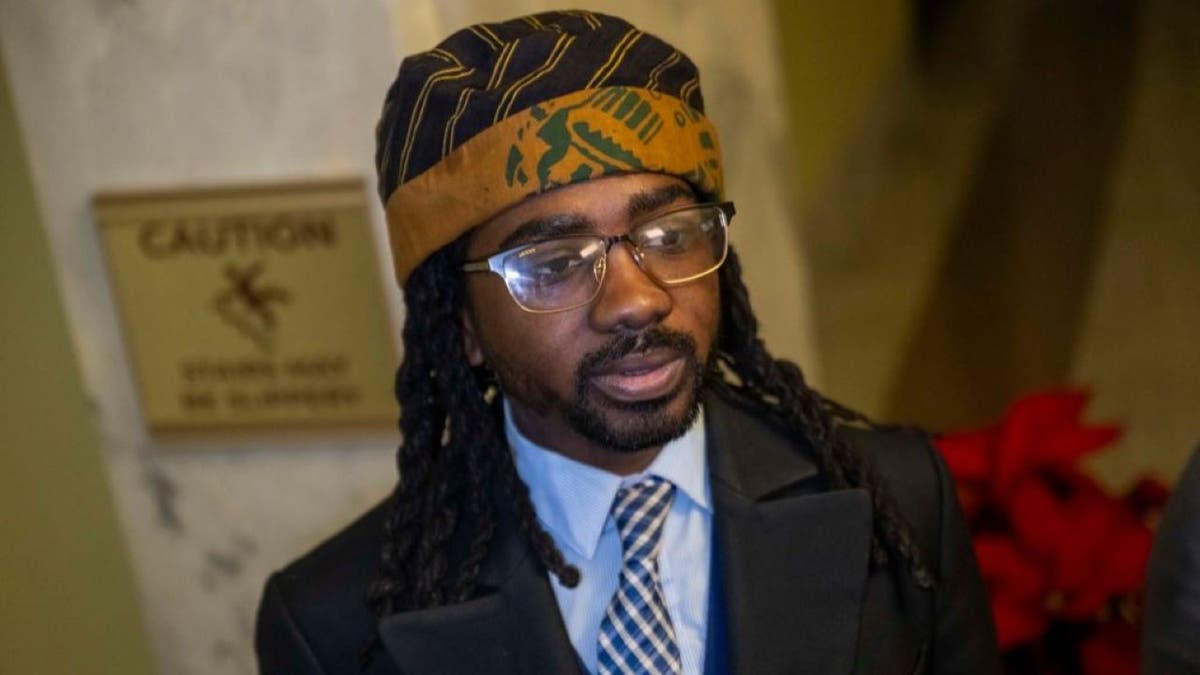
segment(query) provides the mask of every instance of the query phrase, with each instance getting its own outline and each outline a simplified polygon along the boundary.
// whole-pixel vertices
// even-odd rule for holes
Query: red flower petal
[[[1154,477],[1144,476],[1127,492],[1125,499],[1132,509],[1137,518],[1144,521],[1154,513],[1164,508],[1170,494],[1170,488],[1162,481]]]
[[[1078,593],[1090,585],[1111,549],[1111,536],[1120,529],[1122,519],[1117,502],[1100,491],[1090,479],[1080,476],[1073,481],[1071,494],[1062,500],[1069,525],[1056,543],[1054,554],[1056,587],[1068,593]]]
[[[1007,499],[1021,477],[1037,470],[1050,467],[1072,467],[1079,457],[1110,443],[1121,431],[1115,426],[1082,426],[1080,418],[1089,394],[1081,391],[1050,391],[1029,396],[1016,401],[1009,409],[997,432],[994,479],[993,484],[997,494],[1002,500]]]
[[[1021,481],[1014,490],[1012,498],[1008,504],[1010,521],[1016,538],[1024,548],[1050,566],[1059,558],[1058,551],[1064,538],[1068,537],[1073,526],[1067,509],[1041,477],[1033,476]]]
[[[1137,675],[1139,659],[1139,640],[1137,630],[1126,623],[1108,622],[1099,626],[1095,633],[1083,642],[1080,648],[1080,659],[1082,674],[1087,675]]]
[[[1128,594],[1140,591],[1144,583],[1147,565],[1153,542],[1153,535],[1148,528],[1131,519],[1109,539],[1109,549],[1106,554],[1098,576],[1093,582],[1097,586],[1105,589],[1112,595]]]
[[[982,575],[988,587],[1000,648],[1004,649],[1031,641],[1043,635],[1049,625],[1043,601],[1047,588],[1047,578],[1043,569],[1023,555],[1010,538],[980,534],[975,541],[975,548]]]
[[[956,480],[960,482],[984,480],[990,475],[994,441],[994,429],[987,430],[947,434],[936,439],[935,444],[945,460],[948,468]]]
[[[1145,478],[1124,497],[1111,496],[1079,468],[1079,459],[1112,443],[1120,434],[1119,426],[1083,424],[1082,415],[1090,395],[1083,391],[1062,390],[1041,392],[1015,401],[997,427],[945,435],[936,442],[956,482],[959,497],[968,515],[981,572],[988,588],[1001,646],[1006,649],[1044,638],[1051,622],[1062,619],[1101,626],[1081,644],[1084,674],[1101,675],[1137,672],[1136,628],[1110,619],[1112,607],[1136,607],[1153,536],[1146,523],[1165,503],[1168,489],[1160,482]]]
[[[990,588],[1003,595],[1041,607],[1048,588],[1049,577],[1044,567],[1031,559],[1009,538],[991,535],[979,535],[973,542],[981,573]]]
[[[1037,458],[1042,466],[1066,465],[1074,466],[1078,459],[1111,443],[1121,435],[1121,428],[1113,425],[1087,427],[1073,426],[1048,429],[1040,440],[1039,451]]]
[[[1044,635],[1048,627],[1047,617],[1040,609],[1018,604],[1010,603],[1004,596],[992,600],[992,611],[997,633],[998,648],[1002,651],[1036,640]]]

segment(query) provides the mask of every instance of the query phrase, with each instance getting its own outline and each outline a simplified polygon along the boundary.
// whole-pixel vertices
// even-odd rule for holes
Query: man
[[[950,479],[923,437],[878,431],[808,388],[798,368],[765,352],[727,233],[735,208],[722,200],[721,164],[715,129],[704,116],[698,74],[687,56],[619,19],[587,12],[555,12],[463,29],[432,50],[406,59],[387,97],[379,126],[377,163],[398,278],[406,291],[405,357],[395,385],[401,409],[400,481],[391,499],[268,581],[260,610],[256,649],[267,673],[925,673],[989,673],[998,669],[989,612]]]

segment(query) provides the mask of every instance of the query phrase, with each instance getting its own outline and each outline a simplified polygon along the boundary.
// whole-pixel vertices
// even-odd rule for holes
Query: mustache
[[[658,348],[668,349],[688,358],[692,362],[696,361],[696,344],[694,339],[687,334],[667,329],[660,326],[655,326],[637,333],[619,335],[599,349],[585,355],[576,370],[581,379],[631,354]]]

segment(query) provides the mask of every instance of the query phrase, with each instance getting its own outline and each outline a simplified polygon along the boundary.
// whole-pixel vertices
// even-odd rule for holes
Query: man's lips
[[[589,378],[594,385],[610,398],[620,401],[630,402],[650,400],[668,395],[677,388],[685,372],[686,359],[673,349],[653,349],[646,352],[625,356],[597,369]]]

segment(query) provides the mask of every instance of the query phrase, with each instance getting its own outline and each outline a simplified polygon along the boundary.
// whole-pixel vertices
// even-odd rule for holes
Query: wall
[[[782,69],[790,115],[795,187],[798,197],[796,205],[802,212],[818,193],[845,145],[862,123],[882,83],[897,68],[898,58],[906,50],[911,33],[908,2],[901,0],[848,0],[841,2],[800,2],[778,0],[773,3]]]
[[[4,320],[0,322],[0,383],[0,429],[4,430],[4,450],[0,455],[0,535],[4,548],[0,564],[0,673],[94,673],[98,675],[137,675],[151,672],[151,659],[134,593],[134,582],[106,478],[99,440],[86,400],[54,276],[54,269],[31,190],[31,183],[4,69],[0,58],[0,228],[0,307],[4,307]]]
[[[936,288],[938,267],[945,254],[945,244],[979,151],[980,139],[994,116],[996,92],[1004,87],[1020,3],[967,3],[943,23],[943,37],[929,45],[920,59],[913,41],[920,32],[902,11],[857,14],[865,25],[882,20],[884,27],[862,28],[849,34],[860,39],[829,39],[820,61],[846,76],[819,89],[795,89],[801,83],[818,79],[788,76],[795,126],[808,126],[807,102],[852,97],[853,111],[810,132],[826,157],[795,219],[811,263],[815,327],[824,373],[824,393],[878,418],[889,418],[891,396],[927,296]],[[861,63],[861,50],[876,55],[868,68],[849,69],[841,63]],[[816,68],[803,62],[787,61],[788,70]],[[784,33],[809,29],[781,25]],[[802,157],[809,148],[796,144],[795,153]],[[880,54],[880,43],[890,47]]]
[[[3,3],[0,36],[68,324],[67,336],[79,355],[85,392],[137,583],[137,596],[160,672],[181,675],[254,672],[251,636],[254,611],[265,575],[313,545],[388,492],[394,481],[394,435],[212,436],[169,442],[145,434],[88,201],[99,190],[345,175],[372,176],[373,129],[383,95],[402,54],[424,49],[461,24],[545,8],[548,3],[419,1],[346,3],[333,0],[194,3],[180,0],[146,3],[87,0],[74,3]],[[816,366],[807,321],[806,266],[789,223],[787,137],[769,5],[765,0],[734,5],[708,0],[701,2],[595,2],[589,8],[617,12],[673,41],[695,58],[704,74],[704,90],[726,150],[729,193],[740,205],[733,236],[748,263],[747,277],[770,344],[784,355]],[[403,316],[397,291],[391,289],[387,310],[395,329]],[[380,270],[386,269],[381,213],[373,210],[381,254]],[[392,373],[380,373],[381,386],[388,386]]]
[[[1196,339],[1200,332],[1200,173],[1200,91],[1195,84],[1200,65],[1200,6],[1186,0],[1153,0],[1145,4],[1137,26],[1138,46],[1126,128],[1107,196],[1103,236],[1097,247],[1095,280],[1088,293],[1071,370],[1072,379],[1095,391],[1093,417],[1122,421],[1127,429],[1118,451],[1096,459],[1094,468],[1111,483],[1122,483],[1146,471],[1170,478],[1177,476],[1200,439],[1200,357]]]
[[[145,435],[88,200],[98,190],[348,175],[371,176],[374,121],[398,58],[386,8],[378,3],[192,2],[173,0],[149,3],[97,2],[5,4],[0,33],[41,210],[94,424],[98,428],[106,471],[135,570],[137,597],[160,672],[181,675],[254,672],[251,650],[253,615],[264,576],[385,494],[394,480],[394,433],[374,436],[328,434],[286,438],[228,436],[165,444]],[[380,373],[380,386],[389,387],[390,373]]]
[[[1124,424],[1125,438],[1091,462],[1098,476],[1116,488],[1147,472],[1172,479],[1200,437],[1195,401],[1200,397],[1200,355],[1192,338],[1200,329],[1197,225],[1200,143],[1189,121],[1200,112],[1193,75],[1200,66],[1197,6],[1185,0],[1039,2],[991,0],[973,3],[914,3],[944,10],[931,30],[910,29],[844,137],[833,139],[828,164],[806,198],[799,225],[812,273],[814,320],[827,393],[876,417],[945,429],[982,426],[999,419],[1009,401],[1030,390],[1060,386],[1083,387],[1095,392],[1087,417]],[[832,42],[825,60],[858,63],[856,41]],[[821,91],[792,91],[793,117],[800,126],[808,113],[802,105]]]

